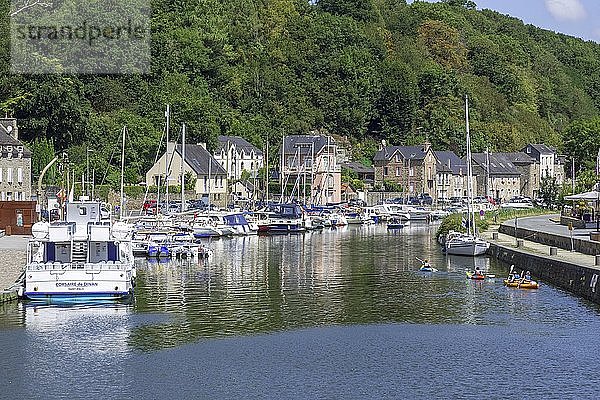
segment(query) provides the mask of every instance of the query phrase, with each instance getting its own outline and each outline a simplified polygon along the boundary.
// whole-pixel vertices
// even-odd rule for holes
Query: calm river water
[[[481,282],[466,281],[464,270],[475,266],[473,259],[444,256],[434,239],[436,225],[415,225],[390,233],[382,226],[350,227],[295,236],[245,237],[212,241],[215,257],[208,263],[179,264],[139,262],[135,302],[131,304],[60,307],[13,303],[0,305],[0,391],[2,398],[55,399],[115,399],[347,399],[462,398],[600,398],[600,379],[596,370],[600,362],[600,308],[545,284],[537,292],[505,288],[500,279]],[[507,267],[482,257],[476,265],[500,276],[506,275]],[[417,257],[427,258],[440,272],[419,273]]]

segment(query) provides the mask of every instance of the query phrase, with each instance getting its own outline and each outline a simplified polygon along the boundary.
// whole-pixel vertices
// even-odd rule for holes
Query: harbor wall
[[[550,233],[542,232],[524,228],[517,227],[516,232],[514,226],[502,225],[498,228],[498,232],[504,234],[542,244],[567,250],[574,250],[574,251],[589,255],[600,255],[600,242],[592,241],[588,238],[583,239],[574,235],[572,241],[570,237],[568,236],[555,235]]]
[[[535,278],[558,287],[595,303],[600,304],[600,286],[598,283],[600,271],[597,269],[586,267],[540,255],[533,254],[515,248],[502,246],[495,243],[491,243],[488,254],[508,264],[514,264],[518,271],[530,271]]]

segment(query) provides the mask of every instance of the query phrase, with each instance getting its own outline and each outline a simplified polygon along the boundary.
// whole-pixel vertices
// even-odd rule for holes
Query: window
[[[0,183],[4,182],[3,181],[3,171],[1,167],[0,169]],[[3,201],[5,200],[3,199],[2,199]]]
[[[388,167],[383,167],[383,175],[386,176],[388,175]]]
[[[87,215],[87,208],[85,207],[79,207],[79,215],[83,216]]]
[[[414,175],[414,167],[410,167],[409,170],[409,176],[413,177]]]
[[[401,167],[396,167],[396,176],[401,176]]]
[[[12,183],[13,181],[12,173],[13,169],[11,168],[7,168],[7,181],[8,183]]]
[[[0,196],[1,200],[1,201],[5,201],[5,193],[6,192],[2,191]]]
[[[19,183],[23,183],[23,170],[20,166],[17,170],[17,182]]]
[[[7,192],[7,196],[6,200],[8,201],[12,201],[12,192]]]

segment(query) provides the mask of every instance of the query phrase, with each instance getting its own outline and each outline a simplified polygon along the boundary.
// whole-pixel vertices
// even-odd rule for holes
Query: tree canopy
[[[488,10],[477,10],[473,1],[447,0],[436,3],[416,1],[409,5],[403,0],[233,0],[186,2],[171,0],[152,0],[150,73],[145,75],[10,75],[9,18],[0,19],[0,112],[19,118],[21,136],[29,143],[52,143],[56,151],[69,151],[72,162],[85,163],[86,148],[94,147],[93,164],[111,173],[110,156],[117,146],[120,127],[128,125],[132,153],[128,157],[129,181],[138,180],[153,161],[163,132],[165,103],[171,104],[174,139],[185,121],[190,142],[205,142],[214,147],[217,135],[240,135],[261,148],[267,140],[276,149],[285,134],[306,134],[316,129],[349,137],[351,143],[371,143],[386,139],[391,145],[416,144],[428,138],[435,148],[464,152],[464,95],[469,94],[474,150],[513,151],[530,142],[545,143],[589,162],[589,155],[597,153],[599,127],[596,120],[600,106],[600,45],[524,24],[521,20]],[[356,158],[369,158],[375,146],[361,145]],[[10,1],[0,0],[0,10],[6,17],[10,12]]]

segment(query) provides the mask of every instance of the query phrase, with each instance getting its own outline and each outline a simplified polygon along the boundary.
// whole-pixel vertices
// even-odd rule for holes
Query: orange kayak
[[[520,281],[514,281],[510,282],[506,279],[503,281],[505,286],[518,288],[527,289],[537,289],[539,288],[539,284],[535,281],[531,280]]]

